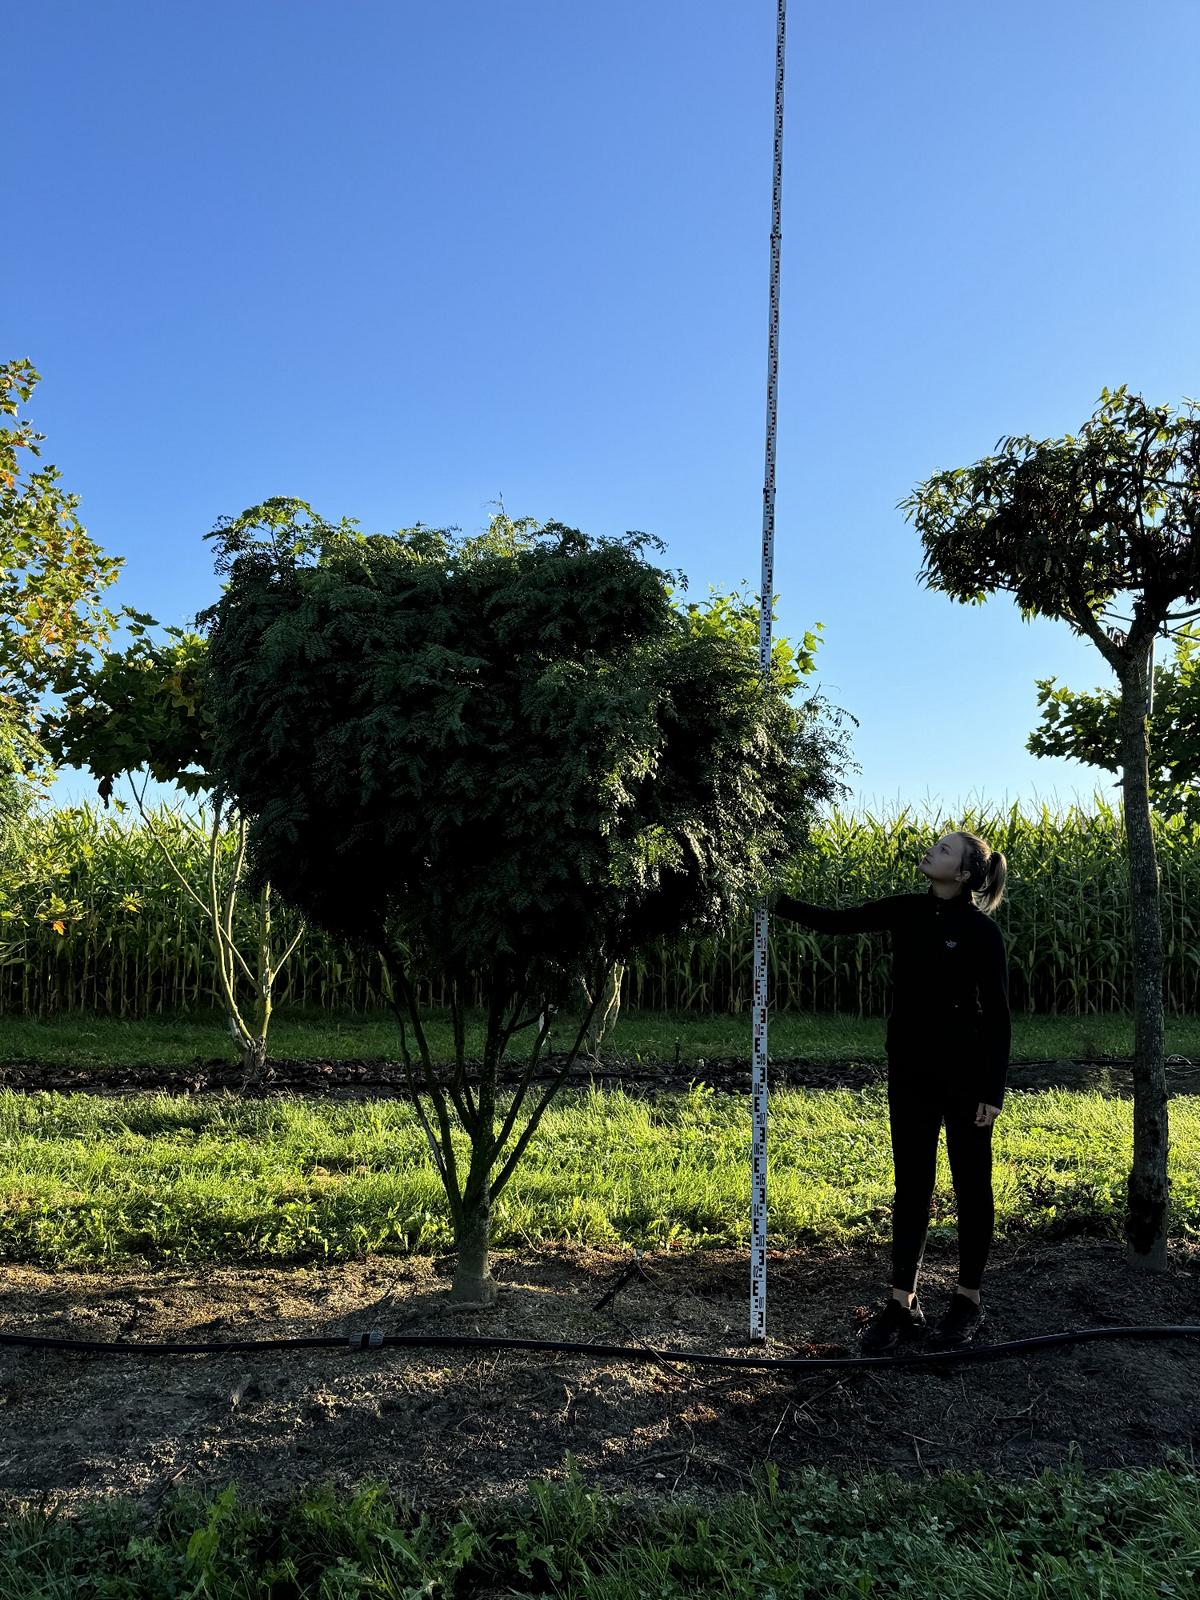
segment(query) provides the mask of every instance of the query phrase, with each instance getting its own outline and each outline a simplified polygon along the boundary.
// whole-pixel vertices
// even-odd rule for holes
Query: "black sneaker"
[[[866,1354],[879,1354],[895,1348],[902,1343],[920,1336],[926,1327],[926,1320],[918,1299],[914,1297],[911,1307],[906,1306],[894,1296],[890,1296],[859,1335],[859,1341]]]
[[[930,1330],[928,1342],[932,1349],[952,1349],[965,1347],[973,1341],[984,1319],[982,1308],[967,1296],[955,1291],[951,1298],[949,1307],[935,1327]]]

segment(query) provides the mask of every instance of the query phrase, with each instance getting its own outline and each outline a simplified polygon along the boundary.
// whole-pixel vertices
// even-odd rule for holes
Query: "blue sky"
[[[758,586],[764,462],[776,8],[774,0],[463,1],[208,0],[206,5],[46,0],[7,15],[4,40],[20,86],[10,105],[6,252],[1,349],[44,374],[28,410],[92,537],[126,564],[108,598],[182,625],[220,593],[205,532],[268,495],[293,495],[375,533],[420,523],[481,531],[495,508],[608,536],[642,528],[667,542],[657,562],[687,572],[690,596]],[[1105,384],[1173,405],[1200,393],[1199,208],[1200,0],[1008,0],[1002,5],[793,2],[788,8],[776,519],[777,630],[795,639],[822,620],[819,686],[854,717],[850,808],[952,815],[970,804],[1090,804],[1110,775],[1026,753],[1041,675],[1080,689],[1114,684],[1093,646],[1056,621],[1023,622],[1008,596],[965,607],[920,585],[921,544],[895,503],[932,472],[989,454],[1002,434],[1063,435],[1089,417]],[[54,804],[92,796],[91,779],[68,773],[54,786]]]

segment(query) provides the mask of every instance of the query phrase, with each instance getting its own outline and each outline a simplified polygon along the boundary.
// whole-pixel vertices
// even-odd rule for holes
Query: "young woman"
[[[768,901],[775,914],[825,933],[885,931],[893,935],[893,975],[886,1035],[890,1128],[895,1180],[891,1295],[860,1335],[865,1351],[876,1354],[917,1336],[927,1325],[915,1285],[924,1253],[942,1120],[958,1210],[959,1283],[944,1316],[928,1336],[931,1346],[950,1349],[971,1342],[983,1319],[980,1290],[994,1223],[991,1166],[992,1125],[1002,1106],[1011,1038],[1004,938],[989,914],[1001,900],[1006,879],[1006,859],[973,833],[953,832],[942,836],[918,864],[929,885],[923,893],[898,894],[839,911],[778,894]]]

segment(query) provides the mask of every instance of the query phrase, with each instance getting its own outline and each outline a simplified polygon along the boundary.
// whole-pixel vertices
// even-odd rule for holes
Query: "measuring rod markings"
[[[765,900],[756,904],[754,925],[752,1099],[751,1285],[750,1330],[751,1339],[766,1340],[767,1112],[768,1016],[768,915]],[[772,632],[775,463],[777,402],[782,163],[786,0],[779,0],[778,10],[769,325],[767,415],[761,575],[760,666],[766,680],[770,673]]]

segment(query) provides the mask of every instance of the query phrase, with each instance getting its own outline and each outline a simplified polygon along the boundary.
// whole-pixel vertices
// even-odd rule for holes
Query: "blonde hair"
[[[972,833],[960,830],[956,836],[963,841],[961,867],[969,872],[966,883],[980,909],[990,914],[1003,898],[1007,874],[1006,859],[1001,851],[991,849],[983,839]]]

